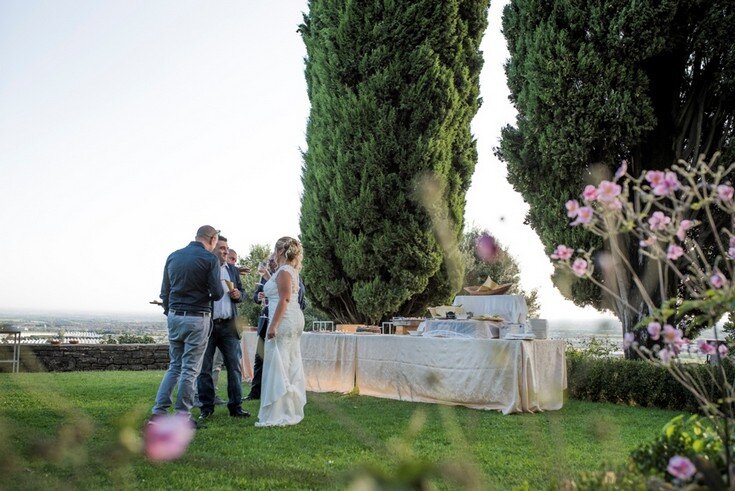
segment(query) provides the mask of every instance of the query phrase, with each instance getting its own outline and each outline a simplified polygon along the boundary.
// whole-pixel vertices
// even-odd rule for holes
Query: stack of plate
[[[533,333],[536,339],[547,339],[548,335],[548,321],[545,319],[529,319],[526,325],[526,332]]]
[[[499,332],[499,339],[505,339],[509,337],[509,336],[513,336],[518,335],[523,333],[523,326],[520,324],[510,323],[506,323],[500,327]]]

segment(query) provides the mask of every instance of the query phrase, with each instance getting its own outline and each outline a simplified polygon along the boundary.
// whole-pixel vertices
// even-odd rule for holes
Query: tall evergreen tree
[[[307,49],[306,76],[311,108],[306,137],[308,149],[304,154],[301,236],[305,252],[303,275],[315,305],[342,322],[375,322],[390,315],[423,312],[428,304],[444,302],[461,287],[461,263],[456,247],[462,232],[465,196],[476,161],[476,147],[469,125],[479,106],[479,75],[483,60],[478,47],[487,23],[488,0],[404,0],[356,1],[312,0],[300,30]]]
[[[549,254],[557,243],[599,249],[604,245],[582,230],[568,227],[564,211],[564,202],[578,196],[585,183],[596,183],[610,176],[623,158],[629,160],[629,172],[636,176],[644,169],[664,169],[681,159],[693,163],[701,153],[708,158],[721,149],[723,159],[730,163],[735,155],[735,56],[730,33],[735,21],[735,3],[731,0],[513,0],[504,10],[503,25],[511,57],[506,67],[511,99],[518,111],[516,125],[505,127],[498,155],[508,163],[509,180],[531,206],[526,221],[537,231]],[[625,309],[621,303],[602,298],[601,292],[588,282],[578,282],[562,290],[579,304],[613,308],[628,332],[646,311],[629,275],[618,277],[618,291],[632,304],[641,306],[639,314]],[[648,261],[638,255],[638,243],[622,238],[622,248],[633,266],[642,274]]]

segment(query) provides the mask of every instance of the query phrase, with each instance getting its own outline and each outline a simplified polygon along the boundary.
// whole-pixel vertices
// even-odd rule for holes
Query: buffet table
[[[363,395],[409,401],[460,405],[477,409],[498,410],[505,414],[560,409],[563,404],[563,392],[566,387],[565,345],[562,340],[536,340],[532,341],[452,338],[446,339],[417,336],[303,333],[301,344],[307,390],[315,392],[350,392],[356,388]],[[254,357],[255,333],[244,333],[248,338],[245,343]]]
[[[465,296],[456,296],[453,302],[454,306],[462,306],[465,312],[472,312],[475,316],[482,315],[501,315],[507,322],[525,324],[528,314],[528,308],[525,299],[522,295],[467,295]]]

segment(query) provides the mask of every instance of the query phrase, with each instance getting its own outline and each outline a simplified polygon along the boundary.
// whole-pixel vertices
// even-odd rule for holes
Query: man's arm
[[[261,277],[258,284],[257,285],[252,298],[253,302],[257,304],[261,304],[261,302],[258,297],[258,294],[263,291],[263,287],[266,281],[264,277]]]
[[[163,278],[161,288],[160,297],[163,303],[163,311],[164,315],[168,315],[169,302],[170,286],[170,279],[168,273],[168,267],[170,259],[170,255],[166,261],[163,274]]]
[[[305,299],[305,287],[303,282],[300,276],[299,277],[299,285],[298,302],[301,309],[303,311],[307,308],[307,303]]]
[[[245,298],[245,291],[243,287],[238,268],[237,266],[229,266],[229,271],[231,278],[235,278],[233,281],[236,289],[240,292],[239,298],[235,299],[233,297],[232,301],[235,303],[241,303]]]

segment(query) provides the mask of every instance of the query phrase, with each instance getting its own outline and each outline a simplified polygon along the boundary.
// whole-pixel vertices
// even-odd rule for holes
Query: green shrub
[[[578,352],[567,351],[568,369],[568,394],[571,398],[596,402],[606,402],[645,407],[653,407],[691,412],[700,412],[700,405],[694,396],[673,378],[665,366],[652,364],[644,361],[593,357]],[[709,396],[709,400],[718,400],[721,396],[716,389],[711,377],[712,365],[692,363],[684,368],[699,379]],[[728,361],[725,366],[727,375],[730,380],[735,373],[732,362]]]
[[[723,444],[721,439],[713,429],[707,419],[694,414],[686,419],[683,414],[672,419],[664,428],[662,432],[653,442],[639,446],[631,454],[631,459],[638,470],[645,475],[657,474],[667,478],[672,478],[665,471],[669,461],[673,456],[677,455],[686,457],[693,461],[698,457],[708,460],[716,468],[725,472],[725,463],[722,457]]]

